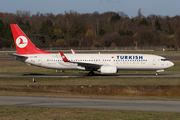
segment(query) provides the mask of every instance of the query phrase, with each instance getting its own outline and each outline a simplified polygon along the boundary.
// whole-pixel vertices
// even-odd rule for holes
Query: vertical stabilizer
[[[45,51],[41,50],[36,47],[35,46],[31,41],[19,27],[17,24],[11,24],[11,26],[10,24],[14,40],[16,47],[16,48],[18,55],[22,55],[33,54],[50,54],[50,52]]]

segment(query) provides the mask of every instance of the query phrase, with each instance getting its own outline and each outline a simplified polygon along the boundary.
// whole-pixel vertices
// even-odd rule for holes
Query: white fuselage
[[[163,70],[167,68],[171,67],[175,64],[161,56],[144,54],[65,54],[69,61],[81,63],[85,63],[96,64],[103,66],[116,66],[118,70]],[[79,67],[77,63],[64,62],[60,54],[33,54],[29,55],[23,55],[28,57],[28,58],[23,60],[22,58],[16,59],[26,63],[42,67],[53,69],[67,69],[82,70],[86,70],[84,67],[80,66]]]

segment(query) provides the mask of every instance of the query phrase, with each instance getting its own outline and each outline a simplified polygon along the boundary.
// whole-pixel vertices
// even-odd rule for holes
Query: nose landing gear
[[[162,70],[156,70],[156,75],[155,73],[156,76],[159,75],[159,72],[164,72],[164,69],[160,69]]]
[[[154,74],[157,76],[160,74],[157,72]]]

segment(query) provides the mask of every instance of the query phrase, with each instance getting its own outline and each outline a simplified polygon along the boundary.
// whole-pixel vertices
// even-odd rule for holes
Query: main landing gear
[[[90,71],[88,74],[88,76],[93,76],[94,75],[94,71]]]
[[[157,77],[159,75],[157,71],[155,74]]]

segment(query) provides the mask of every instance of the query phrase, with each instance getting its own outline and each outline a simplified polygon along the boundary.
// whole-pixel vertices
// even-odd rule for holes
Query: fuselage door
[[[153,61],[153,65],[156,65],[156,59],[154,57],[152,63]]]
[[[42,63],[42,58],[40,56],[38,59],[38,65],[41,65]]]

